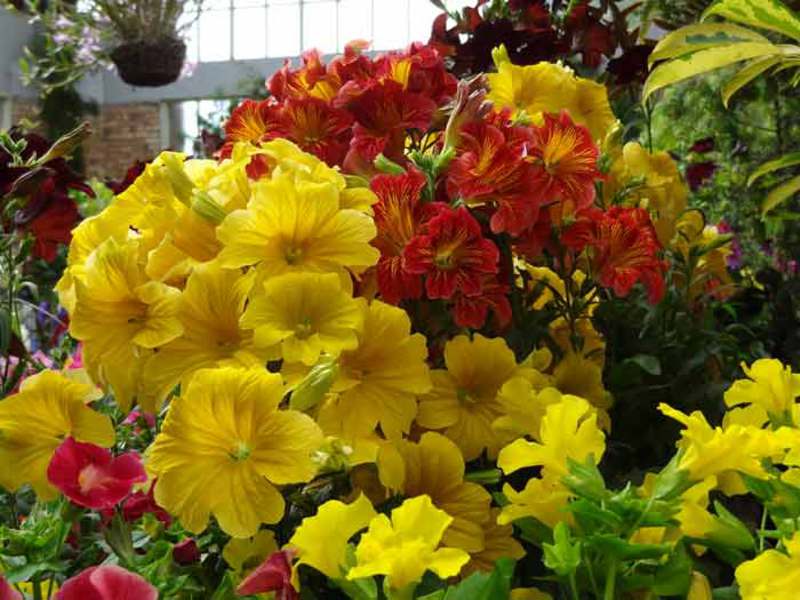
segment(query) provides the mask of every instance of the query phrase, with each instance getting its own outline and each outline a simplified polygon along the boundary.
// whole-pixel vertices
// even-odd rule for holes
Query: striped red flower
[[[437,214],[426,223],[422,234],[416,236],[406,246],[403,256],[406,270],[411,273],[426,276],[426,295],[432,299],[453,297],[456,291],[468,296],[479,295],[482,290],[482,276],[497,273],[499,253],[494,243],[483,237],[479,223],[464,206],[455,209],[443,204],[437,204]]]
[[[456,293],[453,298],[453,315],[455,323],[460,327],[479,329],[484,326],[491,310],[497,325],[501,329],[508,325],[512,317],[512,310],[508,295],[510,288],[507,284],[502,283],[497,276],[484,275],[481,279],[481,293],[471,296],[461,293]]]

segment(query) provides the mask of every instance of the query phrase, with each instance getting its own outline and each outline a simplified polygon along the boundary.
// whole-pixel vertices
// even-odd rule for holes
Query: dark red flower
[[[1,574],[0,577],[0,600],[24,600],[24,599],[21,593],[13,588]]]
[[[459,132],[456,157],[450,165],[447,182],[447,190],[451,198],[460,198],[469,205],[490,204],[497,207],[489,222],[493,233],[506,232],[516,235],[535,223],[539,213],[540,199],[536,192],[537,172],[532,162],[527,160],[528,150],[533,144],[533,133],[530,128],[513,126],[509,123],[507,113],[491,113],[483,119],[466,123]]]
[[[195,563],[200,560],[201,554],[196,542],[193,538],[187,538],[173,546],[173,559],[177,564],[187,566]]]
[[[128,169],[123,180],[119,181],[107,180],[106,185],[112,190],[115,195],[118,195],[125,191],[129,186],[133,184],[138,177],[143,173],[149,161],[135,161]]]
[[[707,137],[696,141],[689,149],[690,152],[699,153],[705,153],[713,151],[715,147],[715,141],[713,137]]]
[[[158,590],[140,576],[115,565],[103,565],[96,567],[91,567],[66,581],[55,596],[55,600],[158,600]]]
[[[54,182],[51,178],[40,187],[41,193],[53,193],[53,201],[43,210],[19,228],[23,231],[31,233],[34,239],[33,251],[34,255],[47,261],[52,261],[56,258],[59,245],[68,245],[72,239],[71,231],[80,219],[80,215],[76,204],[70,197],[54,193]]]
[[[155,481],[153,481],[146,493],[141,491],[135,491],[126,498],[122,504],[122,514],[125,521],[134,522],[140,519],[146,514],[152,514],[162,523],[166,526],[170,525],[172,521],[172,517],[160,506],[156,502],[154,498],[154,493]]]
[[[422,291],[422,276],[410,273],[404,267],[403,252],[407,244],[416,234],[426,212],[425,206],[420,200],[422,191],[426,183],[424,175],[416,169],[410,169],[407,173],[400,175],[380,175],[373,178],[369,184],[379,199],[373,207],[375,224],[379,234],[372,243],[382,252],[377,267],[377,279],[380,295],[384,301],[394,304],[405,298],[419,298]]]
[[[75,504],[93,509],[109,509],[125,498],[131,491],[134,484],[147,481],[147,477],[138,454],[132,451],[113,458],[110,451],[92,444],[79,442],[69,436],[55,451],[47,470],[48,480]]]
[[[713,176],[717,168],[715,161],[706,161],[702,162],[689,164],[686,168],[686,179],[689,186],[692,191],[696,191]]]
[[[458,291],[468,296],[481,294],[483,274],[497,274],[499,253],[493,242],[483,237],[479,223],[465,207],[454,209],[446,205],[437,205],[437,214],[426,223],[422,234],[416,236],[406,246],[403,256],[405,269],[410,273],[426,276],[426,292],[429,299],[450,298]]]
[[[666,266],[659,256],[662,249],[648,212],[641,208],[614,206],[605,211],[596,210],[565,233],[565,238],[573,248],[579,249],[582,245],[587,248],[593,275],[602,286],[613,290],[616,296],[625,297],[637,281],[642,282],[648,292],[649,301],[654,304],[660,301],[665,291],[664,276]]]
[[[293,556],[291,551],[284,550],[274,552],[242,581],[236,589],[237,595],[243,596],[271,592],[275,592],[275,600],[295,600],[299,598],[299,594],[293,587],[291,582],[292,570],[291,563]]]
[[[462,293],[456,293],[453,298],[453,315],[455,323],[460,327],[466,327],[478,329],[484,326],[490,310],[494,315],[499,329],[507,326],[511,320],[512,310],[510,302],[508,298],[509,286],[500,282],[497,276],[482,276],[481,285],[481,293],[473,296],[468,296]]]

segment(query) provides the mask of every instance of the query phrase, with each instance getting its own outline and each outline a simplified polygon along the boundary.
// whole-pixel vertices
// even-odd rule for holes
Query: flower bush
[[[671,458],[636,470],[619,468],[635,450],[618,441],[614,394],[607,388],[608,346],[601,326],[612,308],[657,307],[676,295],[695,312],[735,291],[726,265],[731,239],[688,206],[687,188],[670,157],[623,140],[604,87],[558,64],[514,65],[502,45],[493,50],[495,73],[458,82],[435,49],[422,45],[373,57],[357,42],[326,65],[315,51],[270,77],[268,100],[246,100],[231,114],[219,159],[195,159],[167,151],[150,163],[106,208],[75,226],[58,291],[83,368],[44,370],[0,402],[1,586],[2,597],[109,598],[300,598],[625,598],[692,597],[793,598],[796,588],[800,513],[800,376],[775,359],[759,358],[708,408],[651,403],[671,432]],[[640,355],[632,362],[653,373],[652,357]]]

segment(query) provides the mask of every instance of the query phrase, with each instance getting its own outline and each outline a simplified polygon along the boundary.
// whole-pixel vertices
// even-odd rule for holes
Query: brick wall
[[[101,106],[99,114],[89,119],[94,132],[85,145],[86,174],[93,177],[118,179],[122,178],[127,170],[135,161],[153,159],[160,151],[160,130],[159,107],[157,103],[142,103],[140,104],[112,105]]]

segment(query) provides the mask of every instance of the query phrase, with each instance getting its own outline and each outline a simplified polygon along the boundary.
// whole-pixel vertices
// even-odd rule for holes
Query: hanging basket
[[[167,85],[177,80],[182,70],[186,55],[186,45],[182,40],[169,37],[160,40],[135,42],[123,44],[114,49],[111,54],[111,58],[117,68],[120,78],[127,83],[135,86],[156,87]]]

